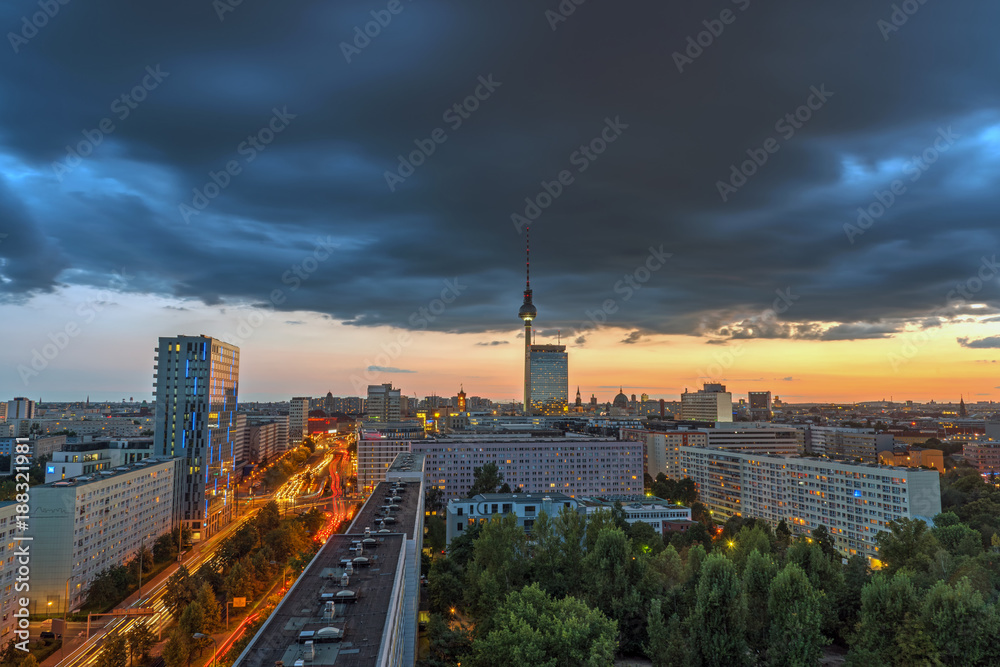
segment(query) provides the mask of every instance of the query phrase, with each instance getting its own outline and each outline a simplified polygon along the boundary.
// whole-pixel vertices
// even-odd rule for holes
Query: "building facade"
[[[565,345],[531,345],[530,350],[531,414],[548,415],[559,415],[568,413],[568,356]]]
[[[770,421],[773,415],[771,391],[761,391],[759,392],[748,392],[748,404],[751,421]]]
[[[123,565],[138,552],[141,544],[150,550],[155,540],[172,529],[175,486],[181,467],[188,463],[185,458],[161,459],[145,459],[131,465],[33,487],[29,516],[29,532],[32,537],[32,552],[45,555],[32,561],[31,600],[40,607],[36,613],[62,613],[65,609],[67,579],[69,583],[69,610],[78,609],[85,600],[87,587],[99,572],[111,566]]]
[[[308,418],[310,397],[293,397],[290,402],[288,421],[288,431],[289,445],[294,445],[302,441],[308,434]]]
[[[243,434],[239,432],[236,416],[238,408],[239,348],[207,336],[160,337],[154,369],[156,406],[154,444],[157,455],[167,457],[179,456],[187,461],[177,498],[177,517],[191,529],[194,540],[208,538],[232,519],[235,484],[236,448],[242,448]]]
[[[357,442],[357,457],[358,485],[362,493],[368,493],[381,482],[385,481],[387,471],[399,454],[411,452],[411,446],[408,440],[392,438],[377,432],[364,432]]]
[[[644,448],[640,443],[605,439],[494,437],[485,439],[463,441],[460,437],[411,442],[412,452],[426,455],[426,486],[440,488],[448,499],[465,497],[472,486],[475,468],[494,462],[511,489],[527,493],[562,493],[571,497],[602,494],[623,495],[641,494],[643,490],[643,468]]]
[[[679,479],[683,477],[680,458],[680,447],[685,446],[707,446],[708,438],[706,432],[683,430],[659,432],[642,429],[630,429],[622,429],[622,439],[643,443],[644,449],[644,472],[655,479],[661,472],[669,479]]]
[[[395,388],[390,384],[369,385],[366,409],[366,419],[379,422],[399,422],[401,418],[401,390]]]
[[[493,493],[489,494],[479,494],[469,499],[450,499],[446,508],[446,541],[449,545],[453,539],[461,535],[468,527],[477,523],[487,521],[494,515],[514,514],[519,526],[529,533],[539,515],[543,512],[551,519],[565,508],[574,511],[578,511],[579,504],[577,500],[561,493],[509,494]]]
[[[687,420],[713,422],[732,422],[732,394],[726,391],[726,387],[721,384],[705,383],[703,389],[693,392],[685,391],[681,396],[681,405],[679,419]]]
[[[893,520],[919,518],[929,521],[941,511],[940,477],[938,471],[841,462],[827,459],[774,456],[735,452],[719,449],[683,447],[682,460],[685,473],[697,483],[700,501],[708,507],[716,520],[722,521],[732,516],[763,518],[775,528],[782,519],[794,534],[805,535],[820,525],[827,527],[838,549],[846,556],[858,554],[867,557],[876,568],[879,564],[875,536]]]
[[[25,397],[18,397],[6,403],[6,412],[5,419],[10,422],[24,419],[30,420],[35,418],[35,402]]]
[[[1000,473],[1000,440],[984,439],[970,441],[963,446],[963,454],[967,462],[974,466],[982,474],[987,474],[991,475]]]

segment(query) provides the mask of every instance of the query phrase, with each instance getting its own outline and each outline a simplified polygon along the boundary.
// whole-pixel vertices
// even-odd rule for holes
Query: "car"
[[[40,633],[40,640],[55,640],[56,636],[54,632],[48,631],[44,631]]]

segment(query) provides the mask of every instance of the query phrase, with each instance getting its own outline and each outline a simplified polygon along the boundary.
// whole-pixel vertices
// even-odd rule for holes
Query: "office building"
[[[965,460],[979,471],[982,475],[991,475],[1000,474],[1000,441],[986,438],[974,439],[963,445],[963,453]]]
[[[717,423],[716,428],[698,429],[706,434],[707,446],[711,448],[719,447],[732,451],[779,455],[798,455],[804,451],[804,435],[800,430],[785,426],[766,423],[730,422],[726,423]]]
[[[99,572],[111,566],[123,565],[137,553],[141,544],[150,549],[157,538],[174,527],[174,495],[178,473],[189,461],[181,457],[169,459],[150,458],[129,465],[32,487],[29,517],[29,534],[32,538],[32,553],[44,555],[32,560],[31,599],[37,607],[31,613],[62,613],[65,609],[67,580],[69,580],[69,611],[79,608],[85,600],[87,587]]]
[[[627,495],[643,493],[643,448],[639,443],[595,438],[533,438],[520,435],[494,435],[480,439],[458,436],[411,442],[412,452],[426,455],[426,484],[441,489],[446,498],[460,498],[466,496],[473,482],[475,468],[494,462],[511,489],[527,493],[562,493],[571,497],[602,494]]]
[[[587,497],[580,498],[580,509],[588,516],[600,510],[608,511],[620,505],[625,515],[625,520],[629,525],[640,522],[650,525],[656,533],[662,535],[673,532],[685,532],[692,524],[690,508],[653,496],[640,495],[614,495]]]
[[[389,468],[390,481],[380,483],[360,510],[345,534],[335,534],[327,541],[235,661],[235,667],[257,667],[273,665],[323,667],[410,667],[417,659],[417,631],[424,510],[423,459],[404,454]]]
[[[568,357],[565,345],[531,345],[530,352],[531,414],[552,415],[559,415],[568,413]]]
[[[290,402],[288,425],[289,446],[294,446],[302,441],[308,434],[308,418],[310,397],[293,397]]]
[[[177,497],[177,517],[191,529],[194,540],[206,539],[231,520],[235,487],[236,448],[242,448],[243,434],[239,432],[237,423],[239,370],[239,348],[207,336],[160,337],[154,369],[156,403],[154,433],[156,455],[167,457],[181,456],[186,462]]]
[[[5,419],[10,422],[18,420],[29,420],[35,418],[35,404],[32,400],[22,397],[18,397],[6,403],[6,410]]]
[[[723,521],[734,515],[764,519],[775,528],[783,519],[794,535],[806,535],[821,524],[827,526],[837,548],[846,556],[859,554],[871,559],[874,566],[879,566],[875,536],[893,520],[920,518],[929,521],[941,511],[940,478],[938,471],[842,462],[828,459],[773,456],[705,448],[681,447],[683,472],[697,483],[700,501],[708,507],[717,521]]]
[[[247,427],[244,448],[246,458],[242,460],[247,462],[258,463],[268,461],[284,450],[279,448],[279,426],[277,422],[266,422]]]
[[[750,419],[754,421],[770,421],[773,415],[771,391],[761,391],[759,392],[749,392],[748,397]]]
[[[711,422],[732,422],[732,394],[726,391],[726,387],[721,384],[706,383],[701,390],[694,392],[685,391],[681,396],[681,406],[678,418],[684,420]]]
[[[370,421],[383,422],[399,422],[401,418],[401,389],[396,389],[390,384],[369,385],[366,407],[366,419]]]

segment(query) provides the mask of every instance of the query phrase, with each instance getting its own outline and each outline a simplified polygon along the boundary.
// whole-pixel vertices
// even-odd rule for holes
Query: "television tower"
[[[532,413],[531,402],[531,353],[532,321],[537,315],[537,310],[532,301],[532,291],[530,287],[530,225],[526,229],[526,287],[524,293],[524,301],[517,316],[524,321],[524,339],[525,343],[524,358],[524,414],[529,417]]]

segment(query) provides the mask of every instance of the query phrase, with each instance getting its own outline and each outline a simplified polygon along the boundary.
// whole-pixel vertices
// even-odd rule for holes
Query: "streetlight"
[[[195,633],[191,636],[196,639],[202,639],[207,638],[212,639],[214,645],[216,650],[212,660],[213,667],[216,664],[218,649],[217,641],[212,637],[208,635],[201,633]]]

